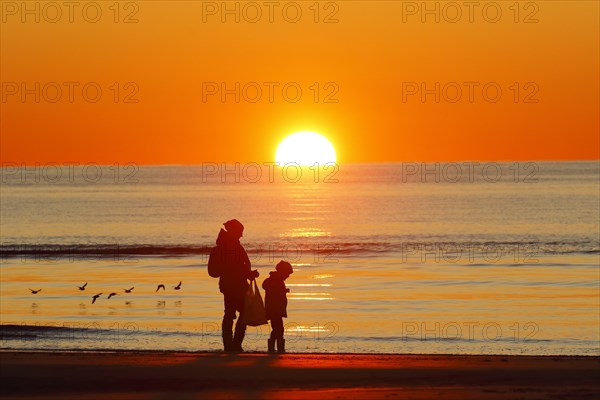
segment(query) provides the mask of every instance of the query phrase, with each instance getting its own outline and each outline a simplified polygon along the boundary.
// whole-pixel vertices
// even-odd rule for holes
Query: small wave
[[[142,255],[146,255],[150,256],[157,255],[208,255],[212,247],[204,246],[197,246],[175,245],[171,246],[143,245],[88,244],[61,245],[49,244],[40,244],[38,245],[4,245],[0,246],[0,256],[5,257],[34,256],[38,255],[45,256],[68,257],[73,256],[91,256],[106,257]]]
[[[63,245],[51,244],[21,245],[0,245],[0,256],[4,258],[13,258],[23,256],[44,256],[62,258],[91,256],[104,257],[108,258],[122,256],[186,256],[197,255],[208,256],[214,245],[126,245],[104,244],[67,244]],[[388,243],[293,243],[256,246],[248,245],[244,247],[249,255],[275,254],[290,255],[309,251],[313,254],[329,255],[338,254],[369,253],[383,253],[394,251],[395,247]]]
[[[64,337],[68,338],[77,332],[100,332],[98,325],[94,323],[90,323],[79,326],[74,326],[28,325],[6,324],[0,324],[0,340],[33,340],[48,336],[57,337]]]
[[[521,241],[476,241],[472,242],[452,241],[334,241],[295,242],[267,242],[256,244],[245,244],[245,248],[250,257],[269,254],[293,257],[302,254],[317,254],[328,257],[363,254],[376,256],[394,253],[399,257],[416,257],[420,254],[438,252],[449,259],[458,254],[476,256],[516,255],[532,259],[538,256],[544,256],[576,254],[591,255],[600,254],[600,249],[597,245],[588,241],[560,242],[551,241],[545,242]],[[3,259],[30,256],[64,258],[83,258],[91,256],[101,258],[140,256],[203,256],[207,258],[214,244],[130,244],[98,243],[82,244],[75,244],[0,244],[0,255]]]

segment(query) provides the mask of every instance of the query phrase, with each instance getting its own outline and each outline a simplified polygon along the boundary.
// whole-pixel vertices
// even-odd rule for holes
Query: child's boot
[[[273,338],[269,338],[268,341],[268,353],[275,353],[275,339]]]
[[[280,353],[285,353],[285,339],[281,338],[277,338],[277,352]]]

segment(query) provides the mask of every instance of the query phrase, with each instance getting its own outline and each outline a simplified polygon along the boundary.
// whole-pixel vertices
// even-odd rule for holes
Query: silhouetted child
[[[277,344],[277,353],[285,353],[285,341],[283,337],[284,333],[283,317],[287,317],[287,297],[286,295],[289,291],[284,281],[294,272],[290,263],[282,260],[276,266],[276,271],[270,272],[270,276],[263,282],[262,286],[265,291],[265,306],[266,318],[271,321],[272,332],[268,342],[268,352],[271,353],[275,352],[275,344]]]

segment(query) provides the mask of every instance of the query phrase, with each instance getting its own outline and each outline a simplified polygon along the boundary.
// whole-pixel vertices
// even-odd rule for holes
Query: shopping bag
[[[263,300],[255,280],[253,280],[253,285],[251,284],[247,292],[244,305],[244,321],[246,325],[253,326],[257,326],[267,324],[267,322]]]

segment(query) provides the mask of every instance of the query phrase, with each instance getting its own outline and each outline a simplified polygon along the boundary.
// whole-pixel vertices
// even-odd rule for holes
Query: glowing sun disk
[[[287,136],[279,145],[276,152],[275,161],[280,165],[284,165],[292,163],[296,163],[302,166],[312,166],[316,164],[323,166],[326,164],[336,162],[336,153],[334,148],[327,138],[317,133],[309,131],[302,131]]]

